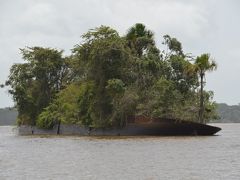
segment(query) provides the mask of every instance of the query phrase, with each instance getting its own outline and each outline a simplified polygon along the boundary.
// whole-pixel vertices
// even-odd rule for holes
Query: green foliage
[[[197,121],[200,104],[199,97],[204,98],[204,108],[202,108],[205,121],[212,119],[216,116],[215,111],[215,105],[212,101],[212,93],[203,91],[199,94],[198,87],[204,83],[200,80],[199,82],[198,76],[205,75],[206,71],[214,69],[215,64],[205,60],[210,57],[206,54],[197,57],[195,64],[190,63],[189,59],[184,53],[182,49],[182,45],[178,40],[167,35],[164,36],[164,43],[167,47],[168,51],[160,51],[156,45],[152,31],[148,30],[145,25],[138,23],[129,29],[126,35],[121,37],[116,30],[106,26],[102,26],[90,30],[82,36],[82,42],[74,47],[70,56],[66,57],[62,57],[62,52],[55,49],[37,47],[22,49],[21,50],[25,63],[13,65],[10,71],[9,80],[5,83],[11,88],[9,92],[12,94],[17,106],[19,112],[18,119],[19,124],[27,124],[36,125],[42,128],[51,128],[59,122],[67,124],[77,124],[82,126],[95,127],[101,127],[124,126],[129,115],[144,115],[154,117],[160,117],[182,119],[192,121]]]
[[[179,56],[183,56],[183,57],[185,56],[182,49],[182,44],[175,38],[173,38],[168,35],[165,35],[163,36],[164,40],[163,44],[167,45],[167,47],[170,51],[171,56],[173,54],[175,54]]]
[[[111,96],[113,97],[123,94],[125,90],[124,83],[123,84],[122,80],[118,79],[111,79],[109,80],[108,80],[106,88]]]
[[[51,111],[52,107],[51,105],[45,109],[44,110],[38,117],[37,121],[36,122],[37,127],[45,129],[52,129],[56,123],[57,119],[56,120],[56,116],[53,115],[56,114]]]
[[[216,104],[217,108],[217,110],[219,117],[218,119],[213,122],[222,123],[240,123],[240,104],[236,105],[228,105],[224,103],[218,103],[220,104]]]
[[[84,43],[78,46],[73,50],[74,56],[77,61],[85,66],[85,77],[84,81],[92,81],[95,87],[94,92],[94,100],[92,100],[92,105],[86,110],[84,109],[82,113],[86,113],[86,117],[83,119],[94,119],[92,125],[93,126],[108,126],[111,124],[110,119],[112,113],[113,107],[111,94],[107,88],[111,88],[109,82],[114,79],[128,79],[125,73],[127,68],[128,68],[126,63],[129,61],[131,55],[129,50],[126,46],[124,39],[120,37],[116,31],[108,27],[103,26],[90,31],[83,36]],[[80,100],[80,105],[86,101],[84,98]],[[94,108],[94,113],[89,113],[93,110]]]
[[[80,87],[80,94],[78,98],[78,103],[79,115],[83,125],[88,126],[94,125],[93,124],[94,118],[96,118],[96,115],[94,109],[96,104],[95,97],[95,93],[94,88],[95,90],[95,86],[94,82],[89,82],[82,84]]]
[[[210,59],[210,54],[202,54],[202,55],[197,57],[194,64],[195,66],[196,71],[200,73],[200,76],[202,72],[203,74],[207,71],[211,71],[216,70],[217,66],[216,62]]]
[[[5,84],[11,87],[8,93],[12,94],[13,98],[16,103],[19,114],[18,117],[18,124],[29,124],[34,125],[37,117],[45,107],[47,107],[52,100],[55,96],[55,94],[61,90],[63,78],[66,71],[66,67],[65,65],[64,58],[62,58],[62,52],[54,49],[37,47],[21,49],[21,51],[23,58],[26,62],[22,64],[14,64],[11,68],[9,77]]]
[[[204,102],[204,91],[203,93],[204,82],[203,80],[207,71],[211,71],[216,70],[217,66],[217,65],[214,61],[210,59],[210,55],[208,54],[202,54],[202,55],[197,57],[193,66],[193,69],[196,71],[200,78],[200,101],[199,116],[199,120],[202,124],[203,123],[205,122],[204,113],[205,109]]]
[[[162,76],[155,84],[151,89],[149,94],[148,95],[146,103],[142,104],[138,107],[140,111],[140,114],[145,114],[146,116],[157,117],[173,118],[172,116],[173,108],[175,103],[178,103],[179,93],[174,87],[174,86],[173,82],[168,80],[163,77]]]
[[[59,93],[57,95],[55,100],[46,108],[44,110],[39,116],[37,120],[37,126],[41,127],[42,128],[50,128],[60,121],[65,124],[73,124],[86,125],[91,124],[91,120],[89,114],[92,112],[89,112],[89,106],[88,102],[91,102],[91,92],[90,92],[93,87],[93,83],[85,83],[80,85],[78,84],[72,84],[68,85],[68,87],[64,89]],[[47,124],[45,127],[43,126],[46,122]],[[51,125],[52,126],[47,126],[47,125]]]
[[[141,24],[142,23],[137,23],[129,29],[127,33],[126,38],[128,42],[128,44],[132,51],[134,53],[139,57],[141,57],[143,55],[144,51],[147,51],[149,47],[153,46],[155,43],[153,39],[153,35],[154,35],[152,31],[146,29],[145,25]]]
[[[168,62],[171,68],[170,70],[171,72],[168,77],[170,79],[173,81],[176,87],[182,94],[186,94],[186,95],[198,86],[198,83],[197,74],[193,74],[189,75],[186,73],[187,70],[192,64],[181,56],[173,55],[168,59]]]

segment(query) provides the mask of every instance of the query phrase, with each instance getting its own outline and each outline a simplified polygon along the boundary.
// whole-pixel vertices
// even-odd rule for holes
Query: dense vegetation
[[[210,121],[212,122],[221,123],[240,123],[240,105],[228,105],[224,103],[217,103],[217,107],[216,110],[218,114],[219,118],[220,119],[214,120]],[[16,109],[14,108],[3,108],[5,109],[0,109],[0,125],[15,125],[16,123],[17,114],[18,114]]]
[[[224,103],[218,103],[217,106],[217,111],[220,118],[217,120],[213,122],[224,123],[240,123],[240,105],[228,105]]]
[[[11,69],[9,77],[5,85],[10,87],[10,91],[16,104],[18,111],[18,125],[25,124],[36,125],[42,128],[51,128],[57,123],[76,124],[91,127],[99,127],[124,126],[129,115],[144,115],[150,117],[155,117],[172,118],[193,121],[199,121],[203,123],[216,118],[215,104],[212,100],[213,92],[203,91],[205,71],[216,69],[216,64],[211,60],[209,54],[204,54],[197,57],[190,57],[184,53],[181,43],[175,38],[173,38],[168,35],[163,36],[163,43],[166,47],[165,50],[160,50],[156,45],[154,38],[154,34],[142,24],[136,24],[128,30],[126,35],[120,36],[117,31],[109,27],[103,26],[90,30],[82,36],[81,44],[75,45],[70,56],[63,57],[63,52],[53,48],[33,47],[29,47],[21,50],[22,56],[26,63],[18,64],[14,64]]]

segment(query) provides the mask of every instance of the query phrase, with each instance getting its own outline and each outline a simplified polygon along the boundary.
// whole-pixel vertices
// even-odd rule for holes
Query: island
[[[215,70],[217,66],[207,52],[196,57],[183,51],[182,44],[175,38],[164,34],[161,49],[157,44],[154,38],[154,33],[143,24],[137,23],[128,29],[126,35],[121,35],[115,30],[107,26],[101,26],[90,30],[82,35],[81,42],[73,47],[70,54],[66,55],[63,50],[46,47],[28,47],[20,49],[24,63],[15,64],[11,67],[9,76],[4,86],[8,86],[9,92],[12,96],[18,112],[17,122],[20,134],[68,134],[91,135],[212,135],[222,129],[205,124],[211,120],[217,119],[216,104],[213,100],[213,92],[204,90],[206,72]]]

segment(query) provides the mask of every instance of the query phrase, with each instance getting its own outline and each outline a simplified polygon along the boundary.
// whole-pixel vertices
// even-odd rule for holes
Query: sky
[[[129,28],[136,23],[142,23],[154,32],[157,44],[161,50],[162,35],[168,34],[178,39],[182,43],[184,52],[197,56],[203,53],[210,53],[212,58],[218,63],[218,69],[214,72],[208,73],[206,77],[206,89],[214,91],[214,101],[221,103],[226,103],[232,105],[240,103],[240,83],[239,79],[240,75],[240,25],[239,21],[240,13],[239,9],[240,1],[236,0],[148,0],[123,0],[119,1],[109,0],[5,0],[0,0],[0,84],[4,83],[8,76],[10,67],[15,63],[23,63],[19,49],[20,48],[35,46],[50,47],[64,50],[66,55],[70,54],[72,48],[81,42],[81,35],[91,29],[102,25],[106,25],[115,29],[123,36]],[[7,92],[8,89],[4,88],[0,90],[0,108],[13,106],[13,102],[11,97]]]

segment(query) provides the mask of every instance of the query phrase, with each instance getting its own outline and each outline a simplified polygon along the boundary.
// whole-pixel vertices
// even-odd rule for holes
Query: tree
[[[185,56],[182,49],[182,45],[181,42],[179,42],[176,38],[172,38],[172,37],[168,35],[165,35],[163,36],[164,40],[163,44],[167,45],[167,46],[170,51],[169,53],[170,55],[175,54],[181,56]]]
[[[135,51],[138,57],[141,57],[146,49],[147,49],[151,46],[155,45],[155,43],[153,37],[154,36],[153,32],[147,29],[146,29],[145,25],[141,24],[142,23],[137,23],[129,29],[127,33],[126,38],[128,42],[129,47],[134,51]]]
[[[180,119],[192,121],[197,121],[198,116],[197,112],[199,109],[199,117],[209,120],[214,116],[214,111],[215,105],[212,101],[212,94],[203,90],[205,72],[215,69],[215,63],[211,62],[208,55],[203,55],[197,58],[194,64],[190,63],[188,57],[183,53],[182,45],[178,40],[167,35],[164,36],[165,44],[169,50],[168,52],[161,51],[156,47],[152,31],[148,30],[143,24],[137,23],[129,29],[125,36],[120,36],[116,30],[106,26],[101,26],[90,30],[82,36],[82,42],[74,47],[70,56],[66,57],[62,57],[62,51],[50,48],[36,47],[21,49],[22,56],[25,62],[21,64],[17,64],[13,65],[10,71],[9,80],[5,83],[11,87],[9,92],[12,94],[19,112],[19,124],[37,125],[42,128],[52,128],[57,124],[63,123],[68,124],[75,124],[90,127],[121,127],[125,125],[128,116],[139,115],[145,115],[149,117],[156,117]],[[199,94],[196,90],[199,87],[198,74],[201,82],[201,93],[200,104],[198,100]],[[205,109],[203,109],[203,100],[205,100]],[[190,75],[185,72],[192,70]]]
[[[176,55],[171,55],[167,61],[168,61],[170,68],[171,66],[170,71],[172,73],[169,73],[168,78],[173,81],[176,87],[180,92],[186,96],[192,93],[189,92],[197,88],[198,84],[198,80],[197,75],[196,73],[193,73],[190,75],[186,73],[187,68],[189,68],[192,64],[187,60],[184,57]]]
[[[55,49],[38,47],[32,47],[30,48],[20,49],[25,63],[13,65],[10,71],[10,74],[7,81],[6,80],[6,85],[10,87],[9,93],[13,95],[14,101],[16,102],[19,113],[18,119],[20,124],[28,124],[35,125],[36,119],[38,115],[42,112],[43,108],[47,107],[54,98],[56,94],[63,88],[63,81],[65,74],[67,71],[67,67],[65,63],[65,59],[61,56],[63,51],[59,51]]]
[[[84,74],[85,74],[84,78],[79,80],[83,82],[91,81],[95,87],[92,93],[94,97],[91,102],[87,102],[87,100],[85,96],[80,97],[79,102],[82,108],[84,103],[88,103],[92,106],[83,111],[81,110],[81,116],[90,117],[90,116],[86,114],[91,114],[92,124],[88,124],[86,125],[101,126],[106,126],[111,125],[112,122],[110,121],[113,110],[115,105],[112,101],[115,96],[107,90],[108,84],[110,82],[115,82],[116,78],[120,83],[123,79],[127,79],[125,74],[126,70],[127,62],[129,58],[130,54],[130,50],[126,45],[124,39],[120,37],[118,33],[114,29],[105,26],[101,26],[101,27],[93,29],[89,31],[83,35],[83,43],[75,47],[73,51],[75,59],[83,66],[85,70]]]
[[[206,72],[215,70],[217,67],[217,66],[216,62],[210,59],[210,54],[203,54],[199,56],[198,56],[195,61],[193,67],[194,71],[199,75],[200,79],[200,101],[199,116],[199,120],[201,123],[205,123],[204,118],[204,90],[203,92],[204,84],[204,79]]]
[[[18,120],[19,120],[24,124],[28,124],[33,125],[34,123],[33,119],[35,116],[35,106],[32,97],[30,88],[33,88],[34,85],[32,72],[30,70],[31,68],[29,64],[25,63],[21,64],[15,64],[11,67],[10,72],[10,76],[9,74],[8,79],[5,83],[6,86],[10,86],[10,88],[9,92],[12,96],[17,108],[18,112]]]
[[[131,51],[132,58],[131,59],[133,60],[128,63],[131,67],[127,69],[129,71],[127,72],[132,72],[128,78],[134,80],[130,83],[134,83],[138,90],[140,91],[137,93],[142,95],[140,96],[144,99],[146,96],[143,95],[147,93],[149,87],[151,87],[154,83],[163,73],[162,66],[163,68],[164,64],[161,60],[160,54],[160,50],[156,47],[154,39],[154,33],[150,30],[148,30],[144,24],[138,23],[129,28],[125,37],[125,38],[127,42],[126,42]]]

